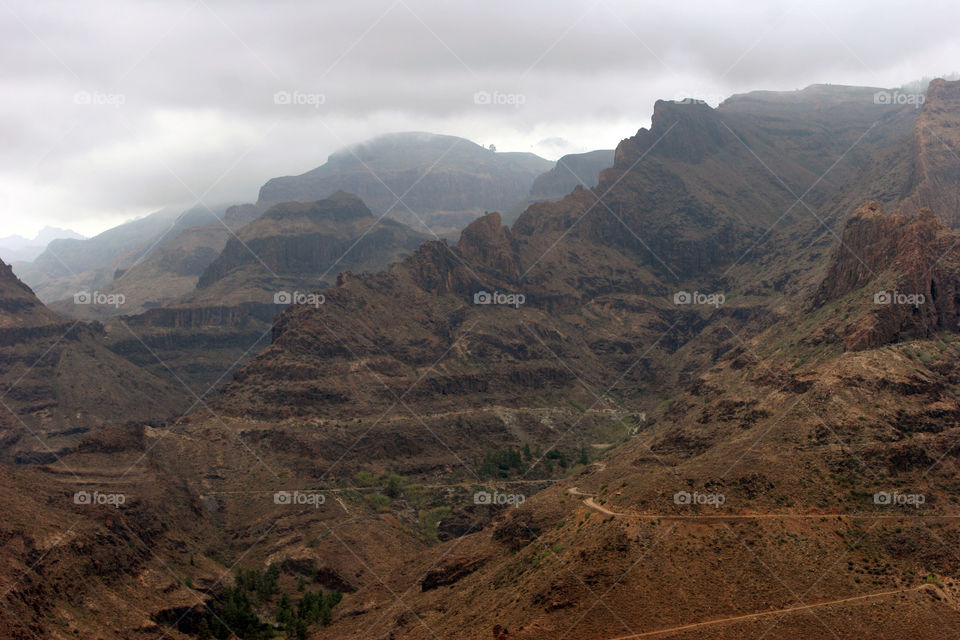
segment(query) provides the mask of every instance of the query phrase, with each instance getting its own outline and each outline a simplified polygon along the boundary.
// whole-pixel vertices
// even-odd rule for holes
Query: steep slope
[[[247,204],[230,206],[221,217],[202,207],[185,212],[167,232],[157,240],[146,254],[142,254],[129,268],[117,269],[111,281],[95,290],[104,296],[122,296],[123,304],[76,304],[72,297],[50,303],[50,308],[63,315],[79,319],[105,321],[116,315],[123,314],[131,315],[172,302],[193,290],[203,272],[217,257],[233,234],[264,212],[262,207]]]
[[[41,301],[50,302],[67,298],[79,291],[93,291],[113,280],[116,271],[130,266],[159,238],[174,225],[181,212],[174,210],[166,209],[123,224],[88,239],[62,239],[51,241],[45,250],[35,261],[16,265],[16,270],[19,277],[36,291]]]
[[[261,188],[258,202],[268,204],[289,201],[313,201],[325,198],[338,190],[357,194],[378,218],[386,215],[407,225],[422,233],[445,235],[459,230],[488,210],[505,211],[524,201],[534,179],[554,164],[531,153],[497,153],[458,137],[415,132],[386,135],[334,152],[325,164],[301,175],[271,179]]]
[[[84,324],[58,316],[42,305],[30,289],[14,276],[9,266],[0,264],[0,379],[2,383],[2,454],[5,459],[49,459],[57,449],[74,440],[81,434],[107,424],[138,420],[156,421],[182,414],[187,408],[183,392],[153,377],[105,347],[103,326]]]
[[[125,600],[144,598],[144,615],[116,618],[103,606],[88,617],[116,636],[161,635],[169,625],[190,638],[200,631],[186,597],[219,597],[210,576],[224,569],[286,567],[291,576],[346,593],[328,628],[312,626],[308,638],[596,638],[947,637],[960,625],[956,456],[960,402],[954,310],[956,235],[928,213],[882,214],[900,205],[911,170],[914,109],[874,104],[870,88],[814,87],[800,92],[746,94],[713,109],[701,104],[657,103],[651,128],[621,142],[597,186],[529,207],[511,228],[493,213],[471,222],[455,245],[433,240],[378,274],[343,272],[320,303],[288,306],[272,327],[269,347],[245,364],[209,405],[162,428],[127,429],[67,451],[103,474],[113,450],[143,461],[142,492],[174,487],[200,499],[190,516],[148,502],[138,522],[158,513],[190,533],[154,546],[175,577],[196,576],[195,582],[146,580],[135,558],[118,557],[132,571]],[[232,321],[251,311],[211,306],[163,311],[168,327]],[[264,243],[265,262],[295,277],[310,252],[276,238]],[[228,299],[232,275],[253,265],[237,251],[211,267],[205,290]],[[872,302],[878,288],[930,292],[930,308],[878,309]],[[163,333],[148,336],[155,346],[191,336],[197,346],[182,371],[215,343],[217,332]],[[56,592],[45,608],[70,622],[69,594]],[[281,208],[281,218],[312,226],[306,207]],[[160,614],[168,592],[175,618]],[[279,624],[264,605],[256,613]]]
[[[412,252],[426,237],[391,219],[377,220],[358,197],[340,192],[314,203],[284,203],[276,205],[231,236],[216,259],[205,268],[192,292],[142,314],[119,317],[108,325],[111,349],[164,377],[176,376],[197,387],[198,394],[228,374],[232,366],[259,351],[267,342],[274,317],[286,304],[303,302],[308,295],[335,282],[340,270],[377,271]],[[318,305],[323,297],[313,297]]]
[[[908,214],[920,208],[928,208],[936,212],[950,228],[960,229],[960,196],[956,188],[960,175],[960,135],[957,131],[957,113],[960,108],[960,82],[938,79],[931,82],[925,95],[925,100],[914,126],[913,171],[901,212]]]
[[[560,199],[571,192],[577,185],[590,188],[596,186],[597,178],[600,172],[604,169],[613,166],[614,156],[614,150],[596,150],[584,153],[565,155],[558,160],[555,167],[537,177],[534,181],[529,194],[529,200],[533,201],[554,200]]]

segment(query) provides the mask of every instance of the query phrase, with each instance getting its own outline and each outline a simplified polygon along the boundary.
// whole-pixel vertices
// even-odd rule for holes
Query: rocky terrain
[[[316,292],[333,284],[340,270],[377,271],[412,252],[426,237],[391,219],[377,220],[363,202],[354,195],[338,192],[326,199],[311,203],[280,203],[237,231],[226,241],[222,252],[197,276],[194,290],[140,314],[119,316],[107,324],[109,347],[172,382],[182,380],[201,394],[228,376],[232,368],[267,345],[275,315],[288,304],[322,305],[324,296]]]
[[[876,103],[876,89],[832,86],[734,96],[715,109],[698,102],[657,102],[650,128],[622,141],[594,187],[577,185],[563,199],[532,204],[508,227],[497,212],[478,217],[452,242],[423,238],[368,211],[357,198],[342,193],[319,203],[278,205],[237,234],[261,259],[231,241],[198,279],[197,305],[157,309],[107,325],[106,341],[141,366],[210,377],[216,367],[196,354],[229,344],[242,362],[209,397],[200,386],[165,423],[134,422],[85,431],[59,449],[57,459],[23,459],[5,473],[11,519],[5,527],[5,623],[12,637],[198,638],[220,617],[252,629],[249,618],[292,628],[279,595],[303,603],[311,588],[344,594],[302,630],[308,638],[578,638],[951,637],[960,622],[956,467],[960,386],[956,371],[960,237],[952,219],[954,161],[933,149],[927,132],[955,130],[960,109],[950,101],[960,83],[937,81],[923,107]],[[11,276],[4,288],[5,327],[42,326],[56,318]],[[364,222],[370,239],[408,246],[378,265],[362,250],[338,276],[328,265]],[[234,303],[283,285],[324,299],[287,306],[275,321]],[[69,499],[77,489],[125,498],[122,504],[79,505]],[[138,353],[120,332],[125,326],[151,348]],[[241,351],[259,340],[270,344],[248,360]],[[94,585],[75,586],[73,576],[97,575]],[[87,369],[89,380],[111,379]]]
[[[56,315],[44,306],[27,286],[17,279],[8,265],[0,263],[0,374],[2,413],[0,420],[3,446],[0,455],[7,461],[31,462],[56,460],[58,452],[84,434],[108,424],[120,424],[132,421],[161,421],[182,410],[186,397],[181,390],[151,375],[108,349],[102,324],[89,325]]]

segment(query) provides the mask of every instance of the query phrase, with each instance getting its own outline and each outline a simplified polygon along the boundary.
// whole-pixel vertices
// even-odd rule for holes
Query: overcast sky
[[[479,2],[396,0],[327,2],[212,0],[177,2],[4,0],[0,5],[2,144],[0,148],[0,234],[32,235],[44,225],[71,227],[89,236],[131,217],[172,205],[184,207],[194,202],[254,201],[260,185],[272,176],[298,174],[322,164],[335,149],[385,132],[417,130],[458,135],[503,151],[532,151],[551,159],[570,152],[612,147],[647,124],[656,98],[702,97],[714,105],[725,96],[754,89],[790,90],[821,82],[891,87],[925,76],[941,75],[960,69],[960,3],[809,2],[665,2],[484,0]],[[476,103],[477,91],[491,94],[490,103]]]

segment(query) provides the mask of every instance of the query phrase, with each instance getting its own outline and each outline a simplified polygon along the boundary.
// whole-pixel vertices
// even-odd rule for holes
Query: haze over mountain
[[[57,4],[8,0],[4,5],[0,191],[0,457],[0,640],[772,640],[944,640],[960,635],[960,100],[958,6],[921,0],[908,9],[876,3],[639,3],[620,0],[467,5],[426,0],[331,3],[178,2]]]
[[[941,637],[960,626],[956,465],[960,387],[954,364],[960,327],[960,236],[955,209],[955,159],[935,147],[951,149],[960,120],[960,83],[936,80],[919,106],[875,99],[880,88],[817,85],[795,92],[759,91],[733,96],[715,108],[698,101],[657,101],[651,126],[621,141],[616,150],[569,159],[537,182],[572,186],[560,200],[531,203],[510,227],[496,211],[472,221],[451,244],[377,214],[353,193],[275,205],[243,227],[203,269],[192,292],[153,310],[75,327],[42,306],[10,272],[3,290],[8,360],[9,414],[37,425],[40,447],[8,425],[2,500],[15,520],[5,527],[10,607],[0,614],[14,634],[132,637],[256,636],[263,623],[314,638],[584,638]],[[70,503],[78,489],[123,498],[122,505]],[[595,185],[572,166],[603,166]],[[95,399],[70,395],[78,375]],[[138,403],[138,390],[159,401]]]
[[[508,210],[523,202],[536,178],[555,164],[531,153],[503,153],[484,148],[466,139],[420,132],[389,134],[339,150],[330,156],[325,164],[299,176],[273,178],[260,189],[258,202],[311,201],[325,198],[337,190],[357,194],[378,217],[386,215],[419,231],[437,236],[459,231],[471,221],[489,210]]]
[[[62,238],[83,239],[83,236],[71,230],[47,226],[38,232],[34,238],[29,239],[19,235],[12,235],[0,239],[0,257],[8,263],[19,261],[30,261],[39,256],[51,241]]]

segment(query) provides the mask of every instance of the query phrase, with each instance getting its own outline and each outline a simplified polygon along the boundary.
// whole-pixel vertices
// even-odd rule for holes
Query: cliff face
[[[309,294],[333,285],[339,272],[350,269],[359,273],[380,270],[410,254],[427,238],[392,220],[377,220],[361,200],[353,195],[339,192],[324,200],[310,203],[280,203],[236,232],[199,278],[196,289],[159,307],[135,315],[118,317],[108,324],[110,348],[163,378],[175,375],[203,389],[227,376],[233,367],[255,354],[267,344],[274,318],[290,301],[277,300],[277,294]]]
[[[937,79],[930,83],[924,102],[914,125],[912,150],[913,162],[913,171],[900,212],[908,214],[922,208],[930,208],[951,228],[960,230],[960,191],[957,187],[960,182],[960,82]]]
[[[199,278],[198,289],[206,289],[235,270],[243,268],[260,269],[260,277],[292,276],[309,278],[307,286],[316,289],[333,282],[337,270],[349,269],[367,271],[382,269],[415,249],[427,237],[391,220],[377,220],[359,197],[338,191],[327,199],[311,203],[284,203],[273,207],[257,220],[242,229],[226,243],[224,249]]]
[[[910,217],[899,214],[887,214],[878,202],[870,202],[859,208],[849,220],[842,236],[842,243],[835,251],[815,299],[819,306],[848,296],[852,308],[857,310],[852,321],[839,328],[846,348],[852,350],[868,349],[906,339],[926,338],[941,330],[957,330],[960,317],[960,263],[954,250],[960,240],[960,235],[948,228],[927,208]]]
[[[402,133],[388,135],[336,152],[330,156],[327,163],[302,175],[272,179],[261,188],[259,202],[268,204],[289,201],[313,201],[325,198],[339,190],[355,193],[366,203],[377,217],[384,215],[408,225],[420,232],[443,234],[461,229],[488,210],[507,210],[524,201],[535,178],[554,164],[530,153],[495,153],[465,139],[424,133]]]
[[[529,197],[530,201],[557,200],[572,192],[577,186],[590,187],[596,186],[599,174],[602,170],[613,166],[614,160],[614,150],[596,150],[591,152],[565,155],[558,160],[555,167],[537,177],[531,187]]]

